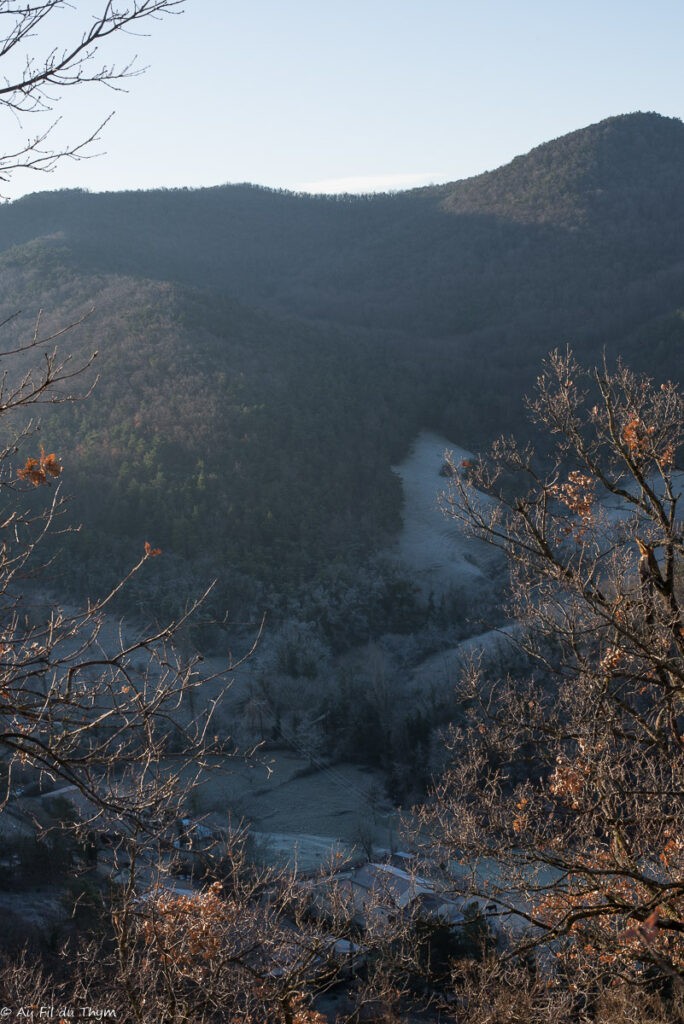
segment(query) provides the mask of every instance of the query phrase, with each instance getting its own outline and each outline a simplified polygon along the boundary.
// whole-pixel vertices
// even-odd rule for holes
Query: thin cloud
[[[296,187],[298,191],[315,194],[329,194],[385,192],[412,188],[447,180],[447,175],[441,172],[424,172],[422,173],[378,175],[363,175],[301,183]]]

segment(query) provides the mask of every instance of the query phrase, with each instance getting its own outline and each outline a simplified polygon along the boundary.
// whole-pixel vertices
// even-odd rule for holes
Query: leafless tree
[[[194,691],[209,684],[198,672],[198,658],[181,657],[172,640],[196,606],[196,601],[181,619],[133,640],[109,627],[106,641],[103,635],[107,611],[127,582],[161,552],[148,542],[132,560],[131,571],[110,593],[91,598],[82,610],[66,612],[55,601],[41,614],[36,600],[26,603],[25,588],[42,568],[41,540],[53,529],[62,505],[60,490],[62,466],[58,456],[39,447],[30,420],[11,433],[8,424],[45,402],[72,401],[82,367],[58,357],[52,345],[61,331],[42,337],[39,325],[24,346],[5,354],[9,362],[32,354],[37,365],[16,377],[7,369],[0,384],[0,409],[6,442],[0,454],[0,761],[2,772],[1,808],[13,798],[18,768],[24,776],[29,769],[80,794],[83,826],[105,813],[125,824],[126,834],[158,832],[160,820],[167,821],[181,793],[192,785],[207,748],[221,749],[213,725],[218,699],[191,701]]]
[[[81,321],[46,331],[39,316],[33,335],[1,352],[0,409],[3,443],[0,453],[0,596],[3,602],[0,629],[0,755],[3,771],[3,807],[11,797],[16,766],[32,767],[81,791],[93,815],[105,810],[137,822],[154,819],[172,789],[172,777],[181,778],[183,751],[189,764],[206,743],[213,705],[198,717],[188,712],[188,696],[200,683],[194,662],[181,659],[171,648],[171,640],[183,620],[135,641],[102,639],[104,615],[121,589],[158,552],[150,543],[131,559],[131,571],[111,593],[94,597],[82,611],[70,614],[54,606],[38,621],[27,614],[21,583],[39,567],[41,539],[53,528],[62,506],[59,484],[62,466],[55,453],[47,453],[30,439],[36,423],[29,417],[41,404],[73,400],[79,378],[89,364],[74,365],[68,356],[60,356],[55,345]],[[0,178],[7,180],[20,168],[51,171],[61,159],[83,157],[103,126],[81,132],[78,141],[66,146],[53,146],[54,113],[65,90],[94,84],[119,89],[142,70],[133,54],[119,64],[108,56],[117,38],[138,35],[145,25],[167,14],[180,12],[181,0],[135,0],[123,3],[101,0],[74,5],[63,0],[20,2],[0,0],[0,107],[18,144],[0,155]],[[173,731],[176,769],[160,765]],[[22,466],[16,462],[22,443],[35,446]],[[49,495],[43,503],[22,492],[35,489]]]
[[[194,778],[208,744],[217,747],[212,729],[216,702],[199,701],[196,715],[191,695],[202,683],[195,660],[181,657],[172,641],[194,606],[181,619],[131,641],[123,633],[103,639],[104,617],[126,583],[160,552],[150,542],[131,558],[131,570],[110,593],[93,596],[81,611],[66,612],[56,602],[41,615],[26,606],[25,583],[41,568],[41,541],[54,527],[62,510],[60,458],[37,445],[34,415],[42,404],[73,401],[90,361],[77,365],[57,352],[56,344],[82,320],[49,330],[39,316],[33,334],[0,352],[0,417],[3,443],[0,452],[0,760],[2,809],[14,796],[17,770],[33,770],[80,793],[83,825],[106,813],[120,822],[127,836],[155,833],[169,816]],[[178,0],[141,0],[117,5],[109,0],[75,6],[60,0],[23,3],[0,1],[0,108],[14,119],[14,134],[21,136],[30,119],[51,112],[65,88],[95,84],[117,87],[140,70],[133,59],[120,66],[105,59],[113,38],[135,32],[146,22],[181,9]],[[49,170],[62,158],[81,156],[92,135],[65,149],[50,148],[51,126],[0,156],[0,176],[6,180],[18,168]]]
[[[475,669],[460,684],[466,723],[451,731],[452,765],[422,813],[423,828],[452,870],[459,860],[476,895],[495,902],[503,916],[515,922],[513,946],[524,951],[543,943],[576,983],[584,970],[639,980],[658,976],[674,987],[684,985],[684,636],[682,602],[683,525],[679,505],[682,476],[676,467],[684,422],[684,405],[676,384],[636,376],[623,366],[586,371],[568,354],[553,353],[543,372],[529,409],[553,450],[542,458],[511,440],[500,440],[490,456],[465,465],[454,465],[445,511],[475,535],[506,551],[511,567],[511,615],[524,627],[520,642],[535,667],[529,678],[487,680]]]
[[[18,145],[0,155],[0,180],[7,180],[19,169],[51,171],[62,158],[81,159],[90,155],[89,147],[98,140],[102,129],[111,116],[81,133],[74,142],[52,146],[59,119],[55,113],[61,94],[70,87],[97,84],[121,90],[126,80],[144,71],[134,55],[120,65],[108,59],[108,49],[114,39],[125,34],[139,35],[144,22],[180,11],[182,0],[141,0],[120,4],[107,0],[96,0],[75,5],[62,0],[39,0],[35,2],[0,0],[0,104],[10,136],[19,136]]]

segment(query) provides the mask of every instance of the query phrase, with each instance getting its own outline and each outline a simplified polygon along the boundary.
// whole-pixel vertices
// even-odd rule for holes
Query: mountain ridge
[[[657,272],[682,258],[684,226],[684,126],[675,120],[648,114],[632,114],[610,119],[544,144],[501,168],[459,183],[371,197],[311,197],[250,186],[217,186],[211,189],[110,193],[40,193],[0,208],[0,248],[59,231],[84,268],[139,275],[221,290],[239,301],[304,318],[447,336],[468,333],[504,319],[515,322],[529,305],[529,281],[534,278],[549,296],[559,292],[556,310],[577,305],[577,295],[610,289],[616,263],[627,271],[616,285]],[[566,296],[569,277],[580,278],[585,268],[584,280]],[[492,316],[488,297],[495,291],[500,309]],[[561,331],[576,329],[571,315],[559,324]]]
[[[612,118],[543,145],[499,169],[460,183],[369,197],[310,197],[247,186],[137,193],[40,193],[0,207],[0,279],[3,283],[2,311],[47,309],[49,322],[67,321],[92,303],[102,309],[71,339],[77,353],[100,347],[103,379],[89,402],[45,419],[46,438],[73,454],[69,461],[76,514],[84,524],[81,553],[73,562],[87,579],[121,570],[131,546],[150,536],[179,564],[217,566],[227,581],[222,597],[253,601],[348,569],[381,548],[399,527],[401,495],[391,471],[420,429],[432,430],[470,448],[481,447],[498,433],[523,430],[523,402],[549,349],[569,343],[585,362],[621,355],[638,370],[677,379],[684,331],[684,125],[659,115],[641,114]]]
[[[544,220],[549,219],[549,213],[534,203],[534,199],[550,198],[548,191],[538,196],[535,189],[540,183],[567,187],[573,183],[579,193],[586,196],[612,186],[633,187],[643,178],[645,162],[653,178],[657,179],[663,167],[674,159],[684,168],[684,125],[681,120],[651,112],[636,112],[611,117],[538,145],[528,152],[497,168],[461,181],[441,186],[447,193],[443,201],[445,208],[452,212],[471,212],[490,188],[493,193],[489,198],[489,212],[500,212],[500,200],[516,186],[528,192],[506,211],[517,218],[527,215]]]

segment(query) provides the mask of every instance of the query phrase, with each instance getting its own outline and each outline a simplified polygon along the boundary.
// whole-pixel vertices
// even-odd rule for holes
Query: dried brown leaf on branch
[[[49,478],[56,478],[61,475],[63,468],[55,453],[46,454],[42,445],[39,458],[28,457],[24,466],[17,471],[18,478],[31,483],[35,486],[41,486],[49,483]]]
[[[480,677],[463,690],[469,718],[453,751],[453,763],[422,814],[422,826],[445,861],[457,856],[462,862],[488,865],[487,887],[473,872],[472,895],[497,902],[517,923],[511,946],[527,952],[547,943],[575,973],[586,971],[599,978],[609,962],[618,976],[638,982],[657,976],[684,991],[684,521],[681,508],[682,475],[678,468],[684,439],[684,398],[673,383],[657,384],[621,365],[584,370],[569,353],[551,355],[529,406],[546,442],[544,453],[520,452],[513,442],[500,442],[473,478],[451,474],[445,510],[473,535],[503,550],[509,558],[511,639],[528,660],[527,676]]]

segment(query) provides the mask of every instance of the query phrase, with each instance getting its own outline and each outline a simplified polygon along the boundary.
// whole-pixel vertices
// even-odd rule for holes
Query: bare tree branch
[[[454,763],[421,816],[446,860],[455,857],[472,865],[487,857],[488,873],[471,872],[472,889],[532,927],[512,948],[528,951],[543,942],[601,971],[603,964],[633,977],[646,970],[661,972],[684,988],[684,655],[681,492],[682,473],[676,468],[684,433],[684,401],[670,381],[657,386],[623,367],[585,372],[569,353],[552,353],[530,406],[533,416],[556,443],[552,456],[544,461],[509,440],[497,443],[490,458],[465,467],[452,463],[451,487],[444,508],[474,535],[505,550],[511,569],[511,613],[522,627],[517,640],[538,670],[530,681],[486,679],[477,673],[462,682],[462,697],[468,708],[468,722],[452,734]],[[647,943],[634,923],[652,921]]]
[[[52,118],[46,125],[44,119],[54,111],[62,92],[75,86],[102,85],[116,90],[121,89],[127,80],[144,72],[135,55],[121,64],[103,61],[100,53],[114,36],[134,34],[148,21],[182,11],[182,0],[139,0],[121,5],[102,0],[99,12],[74,20],[72,5],[62,0],[45,0],[33,3],[20,3],[13,0],[0,0],[0,109],[13,117],[15,126],[24,135],[20,145],[0,155],[0,179],[7,181],[17,170],[26,169],[50,172],[63,159],[81,160],[92,156],[92,145],[98,141],[112,113],[74,142],[54,147],[50,144],[61,118]],[[27,118],[39,118],[40,128],[36,133],[27,133],[25,127]],[[53,42],[61,37],[64,41],[58,45]]]

